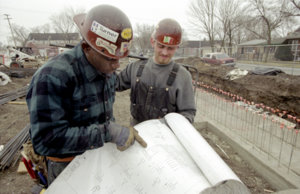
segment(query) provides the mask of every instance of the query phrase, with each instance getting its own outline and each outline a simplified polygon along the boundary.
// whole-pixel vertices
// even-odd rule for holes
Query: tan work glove
[[[123,151],[125,150],[133,144],[135,140],[139,142],[138,143],[143,147],[146,148],[147,146],[147,144],[141,136],[139,135],[137,130],[132,127],[127,128],[129,129],[129,135],[127,140],[123,146],[118,146],[117,144],[117,149],[121,150],[119,151]]]
[[[145,148],[147,147],[147,143],[145,142],[141,136],[139,136],[138,131],[132,127],[127,127],[121,126],[113,122],[112,122],[108,125],[108,129],[110,134],[112,138],[112,142],[116,143],[117,147],[120,151],[124,151],[125,150],[133,144],[135,140],[137,140],[141,146]]]

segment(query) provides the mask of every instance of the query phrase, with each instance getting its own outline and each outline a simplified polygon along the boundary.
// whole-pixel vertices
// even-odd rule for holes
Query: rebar
[[[0,95],[0,105],[4,104],[8,102],[24,96],[26,95],[28,90],[28,86],[24,86],[26,87],[23,87],[19,89],[3,94]]]
[[[274,109],[261,104],[256,104],[234,94],[225,93],[217,89],[211,89],[207,86],[196,90],[202,94],[199,95],[198,104],[201,104],[201,111],[198,111],[202,114],[203,118],[214,121],[219,125],[229,130],[243,142],[251,146],[255,150],[266,156],[270,160],[276,160],[281,167],[286,167],[289,172],[293,169],[293,155],[299,154],[299,137],[297,140],[293,129],[295,124],[277,116],[278,115],[278,109]],[[296,117],[290,117],[290,121],[298,121]]]
[[[26,127],[21,130],[18,134],[8,141],[4,147],[4,148],[0,153],[0,170],[3,170],[10,166],[13,162],[16,154],[20,149],[25,142],[29,139],[29,130],[30,126],[29,123]]]
[[[295,139],[293,144],[292,147],[292,148],[289,161],[288,168],[288,172],[289,174],[292,159],[294,150],[296,146],[297,138],[299,130],[296,130],[295,134],[296,134],[294,139]]]

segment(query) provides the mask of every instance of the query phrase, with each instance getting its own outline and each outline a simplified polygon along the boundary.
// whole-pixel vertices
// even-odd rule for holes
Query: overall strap
[[[137,72],[137,76],[136,74],[137,77],[141,77],[143,70],[145,66],[143,63],[141,66],[140,64]]]
[[[139,62],[138,60],[139,66],[139,70],[138,68],[137,75],[135,76],[140,77],[141,77],[142,73],[146,63],[147,63],[148,60],[140,60]]]
[[[180,64],[175,63],[172,70],[169,75],[169,77],[167,81],[167,85],[170,86],[172,86],[173,82],[174,82],[178,71],[180,66],[178,65]]]

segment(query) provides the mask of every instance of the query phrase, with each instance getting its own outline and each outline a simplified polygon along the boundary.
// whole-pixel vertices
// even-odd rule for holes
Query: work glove
[[[145,148],[147,147],[147,143],[145,142],[141,136],[139,136],[138,131],[132,127],[125,127],[117,124],[113,122],[110,122],[110,123],[107,127],[108,130],[112,139],[110,140],[114,143],[116,143],[117,147],[118,150],[123,151],[125,150],[133,144],[135,140],[137,140],[141,146]]]

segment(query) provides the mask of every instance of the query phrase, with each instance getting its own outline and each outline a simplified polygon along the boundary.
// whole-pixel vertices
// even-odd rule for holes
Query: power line
[[[8,20],[8,22],[11,32],[13,39],[15,47],[16,49],[16,43],[13,32],[10,22],[10,19],[13,19],[11,18],[9,18],[9,14],[3,14],[7,17],[6,18],[4,18]]]

